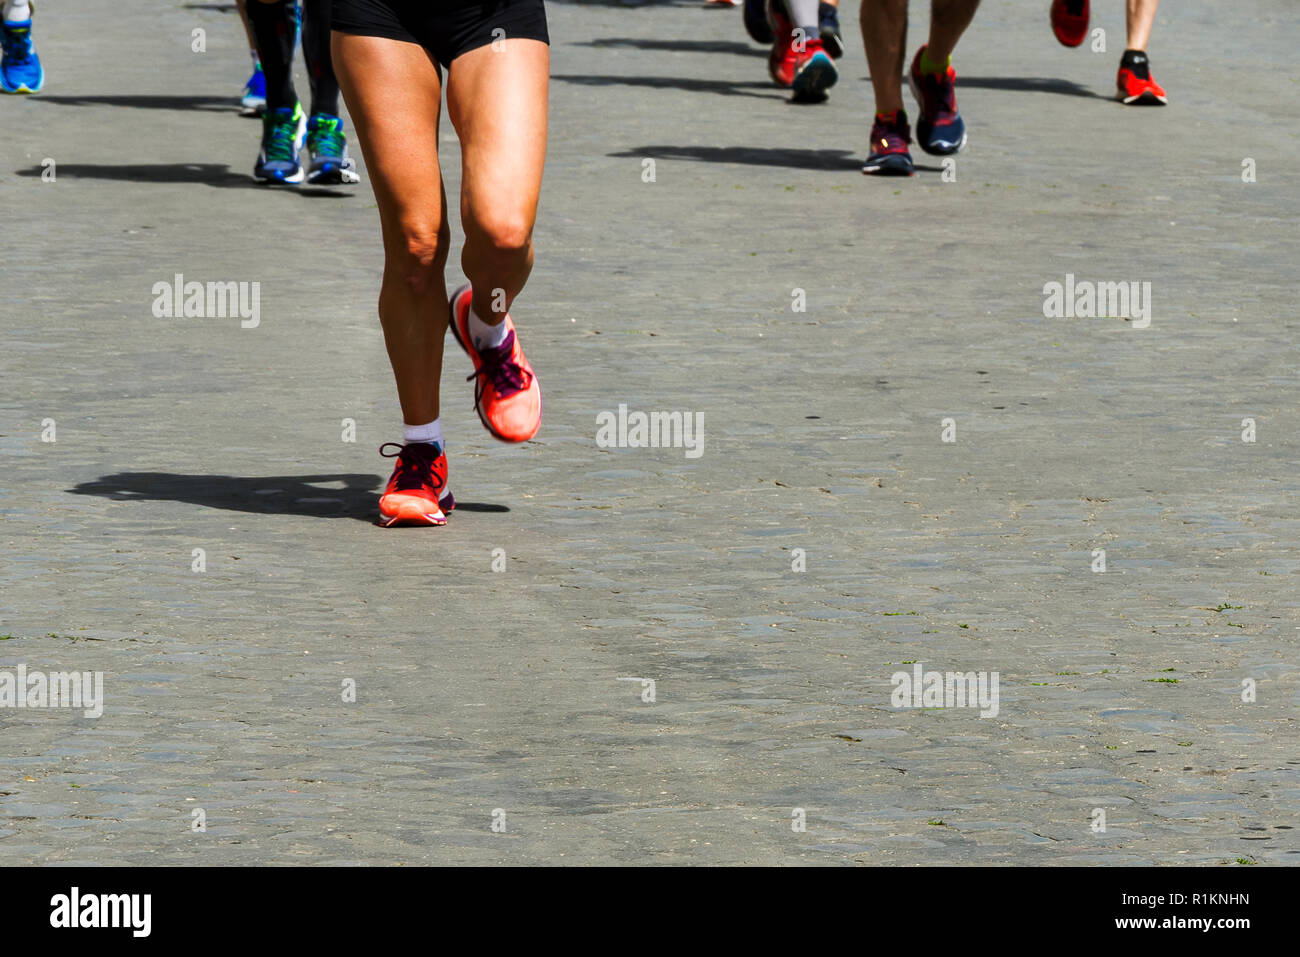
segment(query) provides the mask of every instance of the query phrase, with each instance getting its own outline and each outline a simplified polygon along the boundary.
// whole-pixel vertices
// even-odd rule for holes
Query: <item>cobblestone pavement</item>
[[[547,398],[542,434],[523,448],[493,443],[473,415],[464,356],[449,351],[444,419],[458,511],[443,530],[384,531],[371,523],[386,462],[375,453],[400,422],[374,308],[381,258],[370,187],[271,193],[249,182],[259,129],[231,108],[248,63],[229,3],[51,4],[36,14],[47,91],[0,101],[0,200],[6,237],[0,307],[0,672],[102,671],[104,712],[0,708],[0,863],[1232,864],[1296,862],[1298,628],[1297,117],[1292,3],[1165,3],[1151,54],[1170,107],[1126,110],[1109,99],[1124,33],[1121,2],[1094,3],[1110,52],[1062,49],[1049,34],[1045,0],[987,0],[954,57],[971,140],[947,180],[934,157],[907,181],[862,177],[871,96],[854,10],[844,10],[849,51],[828,104],[796,107],[766,81],[764,50],[747,41],[738,11],[695,4],[552,3],[552,137],[533,279],[514,312]],[[260,282],[260,321],[154,318],[153,286],[185,280]],[[1045,284],[1149,281],[1151,321],[1044,317]],[[704,450],[599,446],[598,417],[619,408],[701,416]],[[997,675],[997,715],[966,707],[896,708],[894,674],[922,670]],[[922,41],[927,12],[916,3],[909,48]],[[458,182],[458,155],[446,139],[447,177]]]

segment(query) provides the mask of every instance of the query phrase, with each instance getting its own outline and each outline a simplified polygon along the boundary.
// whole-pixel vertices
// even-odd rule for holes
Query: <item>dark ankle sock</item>
[[[311,114],[324,113],[337,117],[339,110],[339,88],[332,66],[330,47],[330,18],[331,0],[304,0],[303,17],[302,45],[311,88]]]
[[[292,81],[292,62],[297,30],[297,7],[289,0],[277,0],[269,4],[259,0],[248,0],[247,12],[254,33],[266,83],[267,109],[291,108],[298,102]]]
[[[1126,50],[1121,60],[1121,68],[1128,68],[1138,77],[1145,80],[1150,78],[1148,57],[1144,51]]]

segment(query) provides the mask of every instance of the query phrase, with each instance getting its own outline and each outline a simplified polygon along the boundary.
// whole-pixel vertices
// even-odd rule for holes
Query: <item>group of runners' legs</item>
[[[912,176],[912,128],[903,99],[902,82],[905,75],[916,102],[916,143],[932,155],[950,155],[966,145],[966,127],[956,105],[956,74],[951,62],[952,52],[974,17],[980,0],[931,0],[930,34],[910,60],[905,60],[909,0],[861,0],[860,27],[875,99],[875,111],[863,173]],[[769,74],[777,85],[791,90],[794,103],[820,102],[839,78],[834,62],[844,54],[836,4],[811,0],[710,0],[710,2],[743,3],[745,28],[755,41],[770,45]],[[1127,42],[1117,77],[1118,98],[1124,103],[1165,104],[1166,93],[1151,77],[1146,48],[1160,0],[1126,0]],[[1089,37],[1090,0],[1051,0],[1049,16],[1053,32],[1064,46],[1077,47]]]
[[[442,525],[453,508],[440,415],[443,348],[448,329],[471,360],[474,404],[484,428],[503,442],[524,442],[537,434],[541,417],[540,385],[522,350],[510,310],[533,268],[532,238],[546,153],[549,43],[543,0],[495,0],[493,4],[396,0],[237,0],[255,66],[240,103],[247,113],[261,114],[262,136],[253,178],[268,185],[344,185],[359,182],[340,119],[340,92],[352,118],[378,205],[385,259],[377,306],[403,417],[403,441],[385,444],[380,453],[397,461],[380,499],[381,525]],[[861,0],[860,26],[876,104],[864,173],[912,175],[912,132],[901,87],[905,70],[917,107],[916,140],[925,152],[944,156],[961,150],[968,136],[957,106],[951,55],[976,13],[980,0],[931,0],[930,34],[907,60],[908,0]],[[834,61],[845,54],[836,0],[722,0],[744,5],[744,26],[757,41],[772,44],[768,72],[800,102],[823,100],[839,76]],[[35,93],[46,80],[33,44],[31,0],[4,0],[0,89],[7,93]],[[1122,102],[1166,103],[1166,94],[1151,78],[1146,49],[1159,0],[1127,0],[1127,43],[1116,82]],[[443,94],[461,150],[460,217],[464,232],[460,264],[468,283],[448,295],[444,274],[452,239],[437,144]],[[1052,0],[1051,27],[1061,44],[1077,48],[1089,37],[1089,0]],[[301,41],[311,89],[309,112],[303,110],[292,80],[293,56]]]

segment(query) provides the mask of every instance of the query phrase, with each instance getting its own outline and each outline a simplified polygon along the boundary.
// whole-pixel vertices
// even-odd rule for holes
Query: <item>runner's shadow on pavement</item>
[[[199,110],[213,112],[237,113],[238,102],[234,96],[196,95],[182,94],[166,95],[162,94],[124,95],[42,95],[39,102],[65,105],[84,106],[104,105],[143,109],[184,110]]]
[[[216,188],[247,188],[315,197],[344,198],[353,194],[330,190],[323,187],[272,187],[255,182],[251,175],[232,171],[227,164],[196,163],[184,164],[134,164],[120,165],[63,163],[54,167],[56,177],[167,184],[174,183],[204,185]],[[15,171],[17,175],[27,177],[41,177],[44,171],[42,166]]]
[[[677,52],[694,52],[714,54],[729,54],[759,57],[767,57],[769,50],[740,41],[702,40],[662,40],[638,37],[599,38],[591,41],[576,42],[571,45],[605,48],[629,47],[643,50]]]
[[[588,86],[608,86],[619,85],[636,86],[657,89],[676,89],[691,92],[713,93],[730,96],[745,96],[770,100],[786,98],[787,92],[778,89],[769,81],[735,81],[715,80],[685,77],[644,76],[578,75],[552,75],[552,80]],[[764,90],[769,92],[760,93],[755,90]]]
[[[781,167],[805,170],[821,170],[842,172],[847,170],[860,171],[863,161],[854,151],[839,149],[811,149],[764,147],[662,146],[645,146],[621,152],[606,154],[612,157],[625,158],[648,158]]]
[[[381,479],[371,474],[351,473],[290,476],[240,477],[221,475],[191,475],[155,472],[123,472],[104,476],[95,481],[81,483],[67,491],[72,494],[97,496],[120,502],[143,501],[171,501],[212,508],[258,514],[293,515],[314,518],[346,518],[375,523],[378,511],[376,502]],[[510,512],[509,507],[500,504],[457,501],[456,510],[468,512]],[[321,486],[343,484],[343,489]]]
[[[976,88],[1025,92],[1050,93],[1088,98],[1108,99],[1108,98],[1088,88],[1068,80],[1057,78],[1029,77],[985,77],[961,75],[957,81],[958,88]]]

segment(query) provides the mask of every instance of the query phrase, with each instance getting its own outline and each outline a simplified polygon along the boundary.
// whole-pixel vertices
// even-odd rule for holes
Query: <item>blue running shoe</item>
[[[263,127],[262,145],[254,172],[254,179],[260,183],[295,185],[302,182],[304,174],[299,155],[302,148],[306,127],[306,118],[299,103],[291,108],[287,107],[266,111],[262,117]]]
[[[309,184],[318,185],[354,184],[360,181],[354,161],[348,154],[342,121],[339,117],[317,112],[308,119],[306,145],[311,158],[306,178]]]
[[[44,72],[31,38],[32,20],[18,22],[3,22],[0,37],[0,90],[7,94],[27,94],[39,92],[44,84]]]
[[[744,0],[743,15],[743,22],[748,33],[755,42],[765,45],[773,44],[774,39],[773,31],[767,19],[766,6],[766,0]]]
[[[259,116],[264,112],[266,105],[266,93],[265,78],[259,62],[244,87],[241,99],[241,114],[248,116]]]

